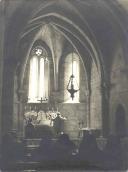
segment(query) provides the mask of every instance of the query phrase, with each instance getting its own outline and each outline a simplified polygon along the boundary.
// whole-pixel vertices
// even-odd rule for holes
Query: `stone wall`
[[[93,129],[101,129],[102,127],[102,105],[101,101],[102,103],[101,90],[101,82],[100,75],[97,68],[95,64],[93,62],[92,66],[91,75],[91,94],[90,109],[90,127]]]
[[[114,60],[112,65],[111,74],[111,80],[110,97],[110,105],[109,103],[110,108],[109,117],[110,129],[110,133],[116,133],[115,128],[115,124],[116,118],[115,114],[118,107],[118,105],[122,105],[125,111],[126,116],[125,114],[126,123],[127,125],[128,121],[128,67],[127,67],[125,62],[122,48],[119,45],[116,50],[114,56]],[[127,129],[127,134],[128,132],[128,126],[126,125]]]
[[[80,103],[74,104],[66,103],[62,103],[64,104],[59,104],[59,110],[61,113],[63,117],[64,115],[67,119],[66,121],[65,119],[64,126],[64,132],[68,134],[69,134],[70,138],[79,138],[79,131],[80,133],[79,126],[79,122],[83,122],[83,127],[86,127],[87,118],[86,120],[87,111],[85,110],[87,110],[85,105],[87,104],[85,103]]]

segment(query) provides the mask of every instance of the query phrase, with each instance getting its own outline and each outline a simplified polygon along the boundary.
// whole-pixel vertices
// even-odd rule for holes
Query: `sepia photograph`
[[[0,0],[0,172],[18,172],[77,171],[128,171],[128,0]]]

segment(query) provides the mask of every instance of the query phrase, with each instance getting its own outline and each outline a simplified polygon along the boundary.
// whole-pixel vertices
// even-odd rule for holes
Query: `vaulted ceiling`
[[[39,0],[37,1],[33,0],[29,1],[23,0],[19,2],[16,0],[12,1],[7,1],[6,4],[7,15],[6,13],[7,20],[6,41],[5,41],[7,49],[5,57],[12,59],[13,56],[14,62],[19,61],[19,57],[22,62],[27,53],[27,51],[30,47],[30,44],[36,39],[37,35],[44,24],[51,23],[55,27],[68,39],[72,42],[79,52],[83,58],[87,71],[89,71],[90,67],[91,61],[94,61],[101,72],[104,76],[104,71],[107,69],[106,73],[108,73],[112,59],[114,49],[120,44],[123,45],[126,41],[127,43],[128,31],[127,14],[123,8],[126,5],[127,1],[117,0],[119,1],[105,0],[55,0]],[[21,52],[19,56],[19,52]]]

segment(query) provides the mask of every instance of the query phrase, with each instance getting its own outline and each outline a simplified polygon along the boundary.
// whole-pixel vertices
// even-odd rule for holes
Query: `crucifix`
[[[44,100],[41,96],[41,99],[37,101],[40,101],[41,105],[44,101]]]
[[[38,101],[41,103],[39,109],[40,110],[42,110],[43,106],[42,108],[43,103],[45,100],[41,97]]]

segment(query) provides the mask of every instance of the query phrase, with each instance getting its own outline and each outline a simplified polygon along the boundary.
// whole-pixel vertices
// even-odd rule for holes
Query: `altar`
[[[55,137],[60,134],[60,133],[64,131],[63,124],[62,126],[63,122],[67,119],[65,117],[61,116],[60,112],[56,111],[46,111],[40,110],[42,111],[37,112],[33,110],[28,112],[27,111],[24,115],[25,135],[26,138],[40,138],[44,136],[42,135],[49,135],[49,134],[54,136]],[[29,135],[28,133],[29,131]]]

